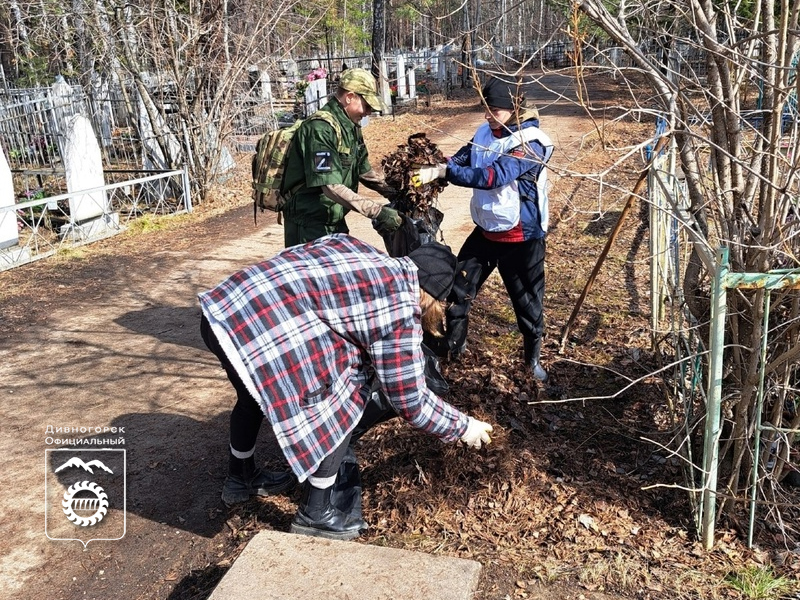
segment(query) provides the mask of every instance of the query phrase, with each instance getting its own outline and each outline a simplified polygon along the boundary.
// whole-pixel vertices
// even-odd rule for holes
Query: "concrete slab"
[[[478,584],[481,568],[480,563],[471,560],[436,556],[404,550],[368,545],[355,542],[334,541],[273,531],[262,531],[255,535],[214,590],[208,600],[346,600],[471,600]]]

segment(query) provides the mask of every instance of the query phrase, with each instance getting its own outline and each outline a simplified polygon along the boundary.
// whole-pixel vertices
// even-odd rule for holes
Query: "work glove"
[[[402,218],[396,209],[384,206],[373,220],[373,226],[378,233],[382,235],[390,234],[396,231],[402,224]]]
[[[413,186],[418,187],[432,182],[438,179],[445,178],[447,171],[447,167],[446,163],[440,163],[433,166],[421,166],[411,173],[410,182]]]
[[[461,438],[461,441],[468,446],[478,449],[481,447],[482,442],[488,445],[491,441],[489,434],[489,432],[493,431],[492,425],[478,420],[469,416],[467,430]]]

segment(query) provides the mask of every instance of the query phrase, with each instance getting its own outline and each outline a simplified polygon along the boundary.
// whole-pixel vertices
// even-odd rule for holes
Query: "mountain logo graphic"
[[[94,473],[93,468],[99,468],[110,474],[114,472],[101,461],[97,459],[92,460],[86,463],[78,457],[72,457],[66,462],[54,470],[56,473],[70,467],[80,467],[92,474]]]
[[[47,538],[54,541],[78,541],[86,548],[89,542],[121,540],[125,535],[127,527],[127,499],[126,450],[122,448],[66,448],[45,448],[44,476],[44,527]]]

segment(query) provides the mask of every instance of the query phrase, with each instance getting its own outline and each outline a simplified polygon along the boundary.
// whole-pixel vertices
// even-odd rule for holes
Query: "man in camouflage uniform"
[[[401,225],[402,221],[396,210],[386,205],[387,201],[370,199],[357,194],[359,181],[388,199],[397,191],[387,185],[383,176],[371,168],[360,123],[374,111],[386,110],[386,106],[377,94],[377,86],[374,77],[365,69],[353,68],[342,73],[337,89],[330,101],[319,111],[327,111],[335,117],[339,125],[340,133],[329,123],[322,119],[309,119],[300,126],[290,145],[281,192],[288,198],[283,213],[285,245],[290,246],[308,242],[332,233],[349,233],[345,217],[351,209],[372,220],[379,233],[391,233]]]

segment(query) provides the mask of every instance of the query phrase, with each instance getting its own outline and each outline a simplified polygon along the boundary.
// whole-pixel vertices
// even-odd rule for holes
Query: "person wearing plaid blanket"
[[[238,395],[231,417],[229,474],[223,489],[223,501],[229,505],[251,497],[282,492],[293,484],[293,475],[263,472],[255,468],[254,449],[261,422],[265,414],[294,476],[303,484],[302,500],[291,526],[293,532],[336,539],[353,539],[367,526],[360,517],[345,513],[331,503],[331,491],[353,435],[386,417],[386,409],[375,419],[376,386],[389,405],[389,412],[448,443],[460,440],[475,449],[490,441],[491,426],[461,412],[429,390],[424,374],[423,332],[441,329],[444,301],[453,286],[457,260],[447,247],[436,243],[423,245],[406,257],[393,258],[346,234],[333,234],[302,245],[289,247],[272,258],[236,272],[213,289],[199,294],[202,311],[201,332],[207,345],[217,355]]]

